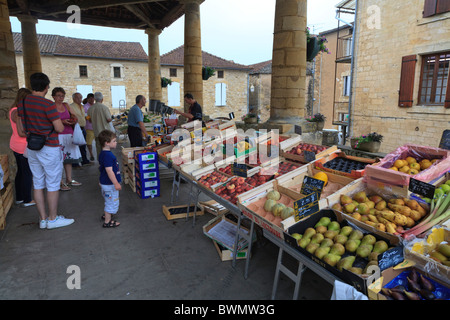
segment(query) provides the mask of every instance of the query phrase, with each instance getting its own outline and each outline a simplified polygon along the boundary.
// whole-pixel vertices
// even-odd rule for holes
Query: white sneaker
[[[73,223],[74,223],[74,219],[71,219],[63,218],[59,216],[56,216],[58,217],[54,220],[48,220],[47,223],[47,229],[52,229],[67,226]]]
[[[41,220],[40,223],[40,229],[47,229],[47,226],[48,218],[44,220]],[[63,219],[66,218],[62,215],[58,215],[57,218],[61,218]]]

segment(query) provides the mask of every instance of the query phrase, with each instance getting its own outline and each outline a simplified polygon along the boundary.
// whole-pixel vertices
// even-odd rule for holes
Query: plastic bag
[[[355,289],[354,287],[344,283],[336,280],[334,283],[333,294],[332,292],[331,300],[368,300],[368,297]]]
[[[79,124],[77,122],[74,127],[73,138],[73,144],[81,146],[82,145],[86,145],[86,141],[84,137],[83,133]]]

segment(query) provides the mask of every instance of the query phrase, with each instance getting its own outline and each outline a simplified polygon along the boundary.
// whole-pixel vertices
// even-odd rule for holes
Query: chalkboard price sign
[[[316,160],[316,154],[314,152],[310,151],[303,151],[303,154],[306,162],[311,162]]]
[[[247,168],[246,164],[242,163],[233,163],[232,170],[232,174],[236,176],[247,178]]]
[[[450,130],[445,130],[442,135],[442,136],[439,147],[440,148],[448,150],[450,150]]]
[[[378,265],[382,271],[391,267],[395,266],[400,263],[404,260],[403,252],[403,248],[402,246],[398,246],[396,247],[388,250],[379,255],[378,256]]]
[[[434,195],[435,189],[436,188],[434,185],[426,183],[416,179],[412,178],[410,178],[409,189],[412,193],[415,193],[425,197],[428,198],[432,199]]]
[[[305,176],[303,182],[301,190],[301,194],[308,195],[314,192],[317,192],[318,194],[319,199],[324,186],[324,181],[320,180],[307,176]]]
[[[319,210],[319,200],[318,193],[314,192],[294,202],[295,220],[296,221],[298,221],[310,215],[317,213]]]

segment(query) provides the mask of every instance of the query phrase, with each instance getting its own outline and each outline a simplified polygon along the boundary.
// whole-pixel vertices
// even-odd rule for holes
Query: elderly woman
[[[82,161],[80,152],[78,146],[73,144],[73,126],[77,123],[77,119],[74,115],[69,105],[64,102],[65,96],[65,90],[60,87],[55,87],[52,91],[52,96],[54,100],[62,122],[64,126],[64,131],[59,134],[59,143],[61,144],[63,153],[63,162],[66,179],[65,182],[62,178],[60,190],[65,191],[71,190],[71,186],[81,186],[81,183],[72,179],[72,164],[76,163],[78,164]]]

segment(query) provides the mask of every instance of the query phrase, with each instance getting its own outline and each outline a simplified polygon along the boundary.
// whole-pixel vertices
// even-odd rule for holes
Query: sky
[[[217,56],[240,64],[247,65],[258,63],[272,59],[273,35],[276,0],[206,0],[200,5],[201,23],[202,50]],[[44,34],[56,34],[69,37],[103,40],[140,42],[148,54],[148,41],[147,36],[143,30],[138,30],[115,28],[98,27],[80,24],[76,30],[66,23],[40,20],[36,26],[37,33]],[[313,33],[318,33],[335,28],[339,25],[336,19],[336,5],[341,0],[308,0],[307,23]],[[160,55],[164,54],[182,45],[184,41],[184,16],[168,27],[164,29],[159,37]],[[12,32],[21,32],[20,22],[16,18],[10,17]]]

